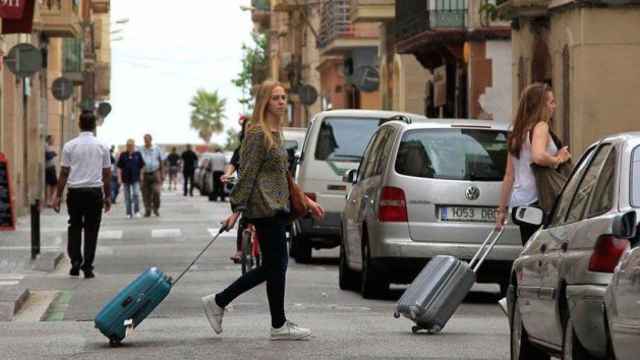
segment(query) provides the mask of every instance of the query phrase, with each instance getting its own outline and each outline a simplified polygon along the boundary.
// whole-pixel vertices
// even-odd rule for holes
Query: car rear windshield
[[[632,206],[636,207],[640,207],[640,146],[638,146],[633,150],[632,165],[631,192],[631,200]]]
[[[316,160],[329,161],[360,162],[364,151],[371,137],[383,120],[374,118],[348,118],[332,117],[324,119],[320,127],[315,153]]]
[[[415,130],[405,133],[399,148],[396,163],[396,171],[400,174],[417,177],[440,179],[482,181],[501,181],[504,175],[507,157],[507,132],[484,129],[426,129],[424,130]]]

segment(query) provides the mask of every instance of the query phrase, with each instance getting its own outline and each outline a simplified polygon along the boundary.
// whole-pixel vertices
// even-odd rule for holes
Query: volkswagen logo
[[[471,200],[476,200],[478,199],[480,195],[480,191],[478,187],[474,186],[471,186],[466,190],[465,195],[466,199]]]

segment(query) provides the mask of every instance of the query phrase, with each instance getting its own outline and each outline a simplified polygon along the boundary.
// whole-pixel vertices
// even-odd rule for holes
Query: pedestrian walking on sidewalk
[[[285,229],[291,209],[289,205],[290,199],[287,176],[287,155],[283,145],[281,125],[287,104],[287,97],[283,85],[269,81],[262,84],[256,93],[256,104],[252,121],[248,128],[242,145],[240,167],[241,176],[231,195],[231,205],[233,213],[222,225],[227,229],[233,228],[241,214],[254,225],[259,239],[262,258],[262,265],[245,274],[220,293],[202,297],[206,315],[214,331],[218,334],[222,332],[222,321],[225,307],[241,294],[266,281],[267,295],[271,316],[271,326],[270,339],[275,340],[295,340],[307,338],[312,332],[287,320],[284,309],[284,301],[288,258],[286,246]],[[306,202],[313,216],[319,218],[324,217],[324,210],[315,202],[307,198]]]
[[[56,189],[58,182],[56,171],[56,163],[55,159],[58,155],[54,149],[54,143],[52,135],[47,135],[46,139],[45,154],[45,181],[46,185],[45,192],[45,207],[53,207],[53,201]]]
[[[184,196],[188,196],[186,195],[189,194],[189,196],[193,196],[193,187],[194,173],[198,163],[198,157],[195,152],[193,152],[190,144],[186,144],[186,150],[181,154],[182,164],[183,178]]]
[[[128,218],[141,217],[139,207],[140,185],[142,178],[142,174],[145,164],[142,155],[136,149],[134,139],[128,139],[126,145],[126,151],[121,153],[117,163],[118,171],[118,180],[123,186],[125,200],[126,212]]]
[[[110,156],[112,164],[112,168],[111,191],[112,189],[111,196],[111,200],[113,206],[116,202],[119,192],[121,182],[119,181],[118,174],[118,170],[117,163],[118,159],[115,153],[115,146],[112,145],[110,149]]]
[[[224,154],[221,148],[217,147],[215,151],[210,160],[211,167],[212,171],[213,183],[213,189],[209,196],[209,201],[217,201],[218,197],[223,203],[225,200],[224,185],[221,178],[224,174],[225,169],[227,162]]]
[[[569,160],[571,155],[567,147],[558,149],[554,142],[550,133],[550,125],[556,104],[552,89],[547,84],[535,83],[526,88],[521,97],[511,132],[508,139],[508,151],[507,166],[502,185],[501,195],[496,222],[496,228],[502,228],[507,218],[507,202],[512,211],[512,221],[520,227],[522,245],[525,245],[531,235],[537,231],[537,226],[519,222],[514,218],[518,207],[536,206],[538,202],[538,191],[531,164],[534,163],[541,166],[557,168],[561,164]]]
[[[54,210],[60,212],[61,197],[68,182],[69,186],[67,197],[67,207],[69,215],[68,238],[68,254],[71,261],[70,276],[78,276],[81,268],[86,278],[94,278],[93,265],[103,208],[106,213],[111,209],[111,160],[108,146],[98,141],[94,135],[96,127],[96,118],[92,111],[83,111],[79,119],[79,125],[81,132],[79,136],[66,143],[63,148],[61,169],[57,192],[54,202]],[[81,249],[84,230],[84,257]]]
[[[178,156],[176,147],[172,147],[171,152],[167,157],[167,162],[169,169],[169,190],[177,190],[177,179],[179,164],[180,157]]]
[[[163,162],[161,150],[152,144],[152,137],[149,133],[144,136],[144,145],[141,150],[142,157],[145,165],[143,173],[142,184],[142,193],[145,210],[145,217],[149,217],[152,211],[158,217],[161,199],[161,192],[163,180]]]

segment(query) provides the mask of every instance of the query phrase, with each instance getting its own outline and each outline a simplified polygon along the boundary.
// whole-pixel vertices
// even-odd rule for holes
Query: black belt
[[[81,187],[79,188],[69,188],[69,191],[72,192],[102,192],[102,188],[100,187]]]

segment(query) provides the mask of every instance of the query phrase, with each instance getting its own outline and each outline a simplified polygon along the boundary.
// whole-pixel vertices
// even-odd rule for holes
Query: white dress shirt
[[[62,165],[60,166],[71,168],[67,182],[70,189],[77,188],[99,188],[103,186],[102,177],[102,173],[103,169],[111,167],[111,160],[108,146],[98,141],[92,132],[81,132],[79,136],[66,143],[63,148]]]

